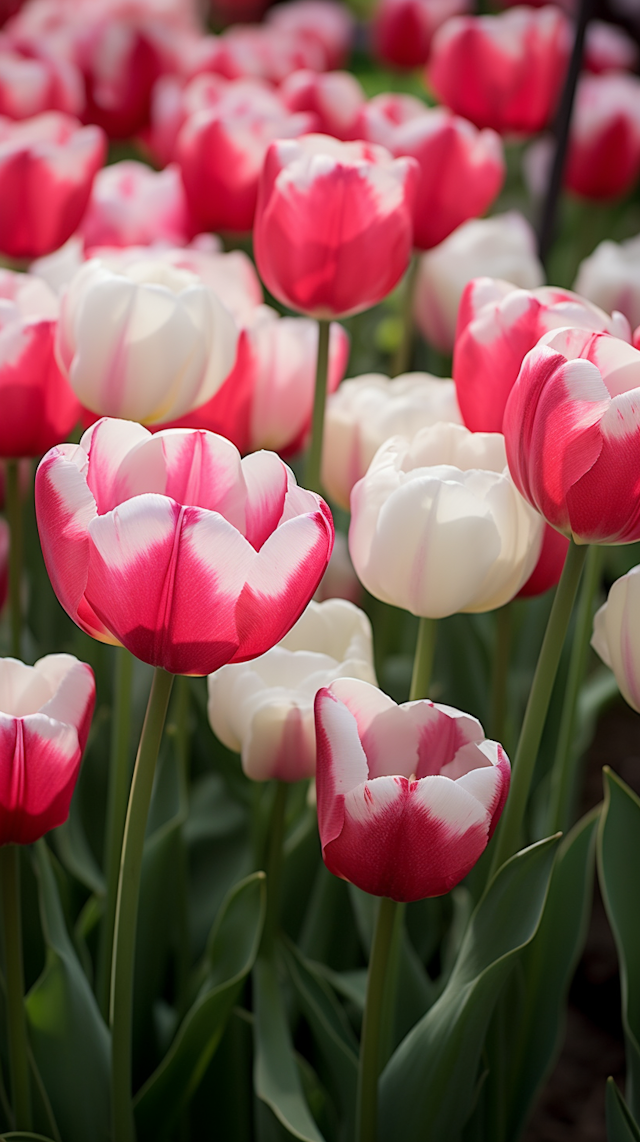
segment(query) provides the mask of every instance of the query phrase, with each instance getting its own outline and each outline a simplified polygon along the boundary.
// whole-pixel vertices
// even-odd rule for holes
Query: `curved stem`
[[[153,679],[135,765],[126,818],[119,877],[114,936],[110,1013],[112,1032],[112,1085],[113,1131],[115,1142],[135,1142],[135,1131],[131,1093],[131,1039],[133,984],[138,904],[145,832],[157,760],[174,676],[157,667]]]
[[[287,782],[277,781],[271,812],[265,864],[267,876],[267,900],[265,920],[262,939],[261,954],[267,956],[273,952],[279,921],[279,912],[286,812],[286,806],[289,788]]]
[[[511,604],[507,604],[495,611],[496,629],[496,634],[491,684],[491,701],[489,731],[493,740],[502,742],[504,734],[507,708],[507,691],[513,622],[513,610]]]
[[[321,493],[321,482],[320,477],[328,374],[329,356],[330,322],[326,320],[318,320],[318,346],[316,372],[311,439],[306,460],[305,473],[305,487],[316,492]]]
[[[492,874],[517,850],[536,760],[562,650],[588,547],[571,541],[560,581],[558,585],[537,664],[523,722],[514,762],[510,791],[494,842]]]
[[[114,929],[121,853],[131,776],[129,745],[131,717],[131,695],[133,672],[133,656],[123,648],[114,648],[115,656],[114,683],[114,695],[109,766],[109,776],[104,863],[106,882],[105,908],[100,930],[97,960],[97,995],[98,1003],[104,1017],[108,1019]]]
[[[402,335],[393,364],[393,377],[397,376],[408,371],[411,367],[413,354],[414,332],[413,307],[419,261],[419,254],[414,251],[407,270],[403,286],[402,309]]]
[[[2,898],[2,911],[6,980],[7,1020],[13,1109],[15,1117],[15,1128],[19,1131],[30,1131],[32,1127],[29,1075],[26,1018],[24,1004],[24,982],[20,890],[20,853],[17,845],[7,845],[0,848],[0,887]]]
[[[431,618],[421,617],[419,623],[410,691],[410,701],[426,698],[429,689],[435,652],[437,629],[437,620]]]
[[[396,925],[396,913],[399,906],[394,900],[382,897],[380,901],[368,972],[367,991],[363,1022],[358,1083],[356,1142],[377,1142],[377,1103],[381,1037],[385,999],[385,986],[387,971]]]
[[[577,610],[574,637],[558,738],[552,773],[549,812],[549,833],[565,830],[569,823],[568,816],[574,784],[577,756],[574,750],[574,742],[579,696],[585,673],[593,624],[593,603],[600,582],[603,554],[603,548],[593,545],[589,550],[586,563],[584,579]]]
[[[18,460],[7,460],[6,465],[6,487],[5,492],[6,512],[10,535],[9,560],[9,591],[11,634],[11,654],[19,660],[22,656],[22,612],[21,589],[23,541],[23,529],[22,508],[19,485]]]

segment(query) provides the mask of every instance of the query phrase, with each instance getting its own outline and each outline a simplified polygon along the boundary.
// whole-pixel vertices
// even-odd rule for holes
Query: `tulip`
[[[311,598],[328,563],[334,539],[330,511],[320,497],[297,486],[292,473],[274,453],[263,452],[241,460],[237,449],[225,439],[203,431],[169,430],[152,435],[138,424],[104,418],[86,432],[79,445],[64,445],[47,453],[36,474],[36,509],[43,553],[53,587],[66,612],[84,630],[102,641],[120,642],[137,657],[171,673],[207,674],[229,661],[243,661],[263,653],[286,634]]]
[[[274,142],[268,150],[260,182],[254,237],[257,267],[266,286],[279,301],[304,313],[323,319],[360,312],[382,300],[400,280],[408,265],[412,244],[411,212],[417,179],[417,164],[411,159],[393,160],[384,148],[361,142],[345,143],[323,135],[310,135],[298,140]]]
[[[583,75],[578,84],[572,121],[565,176],[566,186],[575,193],[589,199],[604,200],[627,193],[640,177],[640,78],[626,73],[606,73],[601,75]]]
[[[623,697],[634,710],[640,712],[640,643],[636,634],[638,627],[638,609],[640,602],[640,567],[636,566],[612,584],[606,601],[595,614],[591,645],[600,657],[613,672]]]
[[[59,112],[49,112],[21,122],[0,119],[0,198],[2,205],[0,216],[0,251],[10,257],[31,259],[50,253],[61,246],[77,228],[87,204],[94,176],[104,162],[105,142],[102,132],[96,127],[83,127],[74,119]]]
[[[62,55],[3,35],[0,39],[0,115],[16,120],[26,119],[52,110],[74,115],[81,115],[84,105],[84,92],[81,74],[73,63]]]
[[[601,309],[567,290],[545,286],[532,290],[518,289],[510,282],[481,277],[468,282],[459,308],[453,364],[453,374],[463,422],[471,431],[500,432],[507,400],[516,380],[525,356],[546,332],[566,326],[574,326],[596,332],[607,332],[630,342],[631,332],[627,321],[620,312],[611,317]]]
[[[633,330],[640,324],[640,235],[620,243],[606,240],[598,245],[592,254],[581,262],[574,285],[575,291],[608,312],[619,311],[627,318]]]
[[[165,166],[177,158],[177,142],[181,128],[189,116],[217,105],[230,82],[219,74],[208,73],[196,74],[187,82],[181,77],[172,74],[163,76],[157,82],[152,91],[149,128],[141,135],[143,143],[159,166]]]
[[[238,331],[235,322],[214,291],[188,271],[178,269],[162,260],[137,261],[114,272],[96,258],[86,263],[74,277],[63,300],[57,342],[59,357],[68,375],[71,386],[84,406],[97,414],[121,416],[150,423],[171,420],[204,402],[219,388],[234,364]]]
[[[345,381],[327,401],[322,467],[322,483],[330,498],[341,507],[349,511],[351,489],[365,474],[379,447],[392,436],[399,435],[411,439],[424,427],[441,422],[462,423],[453,382],[422,373],[407,373],[392,380],[380,374],[368,374]]]
[[[395,142],[398,129],[413,120],[423,118],[427,108],[423,101],[409,94],[392,92],[383,92],[371,98],[361,107],[357,127],[358,137],[383,146],[392,152]]]
[[[259,179],[268,147],[274,139],[294,138],[313,127],[314,119],[307,114],[291,114],[277,95],[253,80],[229,85],[214,106],[197,112],[187,119],[178,136],[177,153],[188,203],[196,228],[245,232],[253,227]]]
[[[422,256],[418,268],[414,306],[415,321],[426,339],[443,353],[451,352],[454,344],[459,306],[466,284],[474,278],[486,275],[507,280],[524,289],[533,289],[543,284],[544,270],[536,254],[536,237],[530,225],[516,210],[482,220],[470,220],[462,225],[437,247]]]
[[[9,527],[6,521],[0,518],[0,612],[1,612],[7,600],[9,580],[9,554],[10,534]]]
[[[4,458],[34,457],[40,455],[53,445],[64,441],[80,418],[80,404],[59,367],[54,354],[58,309],[58,301],[45,283],[34,276],[0,269],[0,449],[0,456]]]
[[[553,527],[572,536],[577,543],[629,543],[640,538],[637,489],[640,476],[637,442],[640,404],[640,352],[619,338],[582,329],[561,329],[547,333],[527,355],[506,406],[503,425],[510,471],[519,490]]]
[[[335,0],[294,0],[286,5],[278,5],[269,11],[266,18],[267,24],[279,33],[292,36],[302,43],[309,43],[320,48],[323,58],[321,70],[332,71],[344,65],[350,52],[355,29],[354,19],[345,6]]]
[[[92,669],[69,654],[52,654],[40,659],[32,668],[13,658],[0,659],[0,764],[2,768],[2,781],[0,791],[0,845],[32,843],[66,820],[90,726],[95,700],[95,684]]]
[[[341,679],[320,690],[316,700],[318,822],[324,862],[331,872],[369,893],[407,902],[444,894],[460,882],[481,856],[498,822],[509,788],[510,764],[501,744],[486,740],[481,724],[468,714],[424,700],[400,705],[364,681]]]
[[[376,9],[371,27],[374,52],[380,60],[397,68],[408,69],[420,67],[427,63],[434,33],[449,18],[469,11],[471,5],[469,0],[381,0]]]
[[[212,70],[230,79],[250,78],[262,80],[278,86],[292,71],[309,68],[319,71],[325,70],[326,55],[319,42],[266,24],[252,27],[230,27],[220,37]]]
[[[609,71],[632,71],[636,68],[639,54],[637,45],[632,38],[622,27],[599,20],[591,19],[587,25],[584,54],[584,67],[589,71],[596,74]]]
[[[87,210],[80,225],[80,232],[87,248],[103,246],[120,247],[146,245],[162,242],[178,246],[186,244],[190,236],[190,228],[186,202],[178,168],[172,165],[161,171],[155,171],[144,164],[129,159],[102,169],[95,178]]]
[[[227,748],[241,754],[243,772],[252,780],[263,781],[274,779],[291,782],[313,777],[316,766],[316,744],[313,708],[316,692],[339,677],[358,678],[375,685],[371,626],[365,614],[344,599],[332,599],[322,603],[311,602],[288,634],[273,648],[249,663],[225,665],[209,676],[209,720],[213,731]]]
[[[429,80],[438,98],[454,111],[481,127],[490,127],[503,134],[532,135],[545,128],[551,121],[559,98],[569,57],[571,38],[569,22],[558,8],[549,5],[537,11],[524,6],[491,16],[457,16],[446,22],[434,36],[429,64]]]
[[[364,92],[359,82],[351,73],[340,71],[320,73],[310,70],[292,72],[284,81],[279,90],[279,94],[290,112],[306,112],[314,116],[317,129],[322,133],[343,140],[356,139],[360,137],[357,126],[361,109],[365,102]]]
[[[354,568],[363,585],[374,597],[423,617],[438,618],[460,612],[482,612],[500,607],[515,596],[536,566],[542,541],[542,519],[525,503],[507,472],[504,440],[499,434],[471,433],[460,425],[443,423],[421,429],[412,440],[394,436],[379,449],[366,474],[352,489],[349,546]]]
[[[222,24],[226,23],[253,22],[261,19],[270,0],[210,0],[209,5],[213,19]]]

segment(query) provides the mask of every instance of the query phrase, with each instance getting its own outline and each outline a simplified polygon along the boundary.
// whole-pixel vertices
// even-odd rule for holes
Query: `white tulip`
[[[575,291],[598,305],[609,313],[619,309],[627,318],[633,330],[640,325],[640,235],[619,243],[607,239],[598,245],[592,254],[581,262],[574,286]]]
[[[636,636],[640,619],[640,566],[636,566],[612,584],[606,603],[594,615],[594,625],[591,645],[605,663],[613,672],[622,695],[633,709],[640,713],[640,639]]]

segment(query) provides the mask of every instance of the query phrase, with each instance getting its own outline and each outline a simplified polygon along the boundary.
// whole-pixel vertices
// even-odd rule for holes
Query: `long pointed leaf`
[[[607,1080],[606,1099],[607,1142],[640,1142],[640,1129],[631,1114],[619,1090],[612,1077]]]

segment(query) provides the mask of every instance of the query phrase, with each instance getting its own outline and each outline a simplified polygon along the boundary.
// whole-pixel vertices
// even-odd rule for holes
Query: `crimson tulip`
[[[376,9],[372,24],[372,36],[374,52],[380,60],[397,68],[412,69],[424,65],[428,59],[433,36],[438,27],[451,17],[470,11],[470,0],[381,0]]]
[[[579,81],[572,120],[565,178],[566,186],[575,193],[589,199],[599,200],[612,198],[628,192],[640,178],[640,78],[632,74],[612,72],[599,75],[584,75]]]

